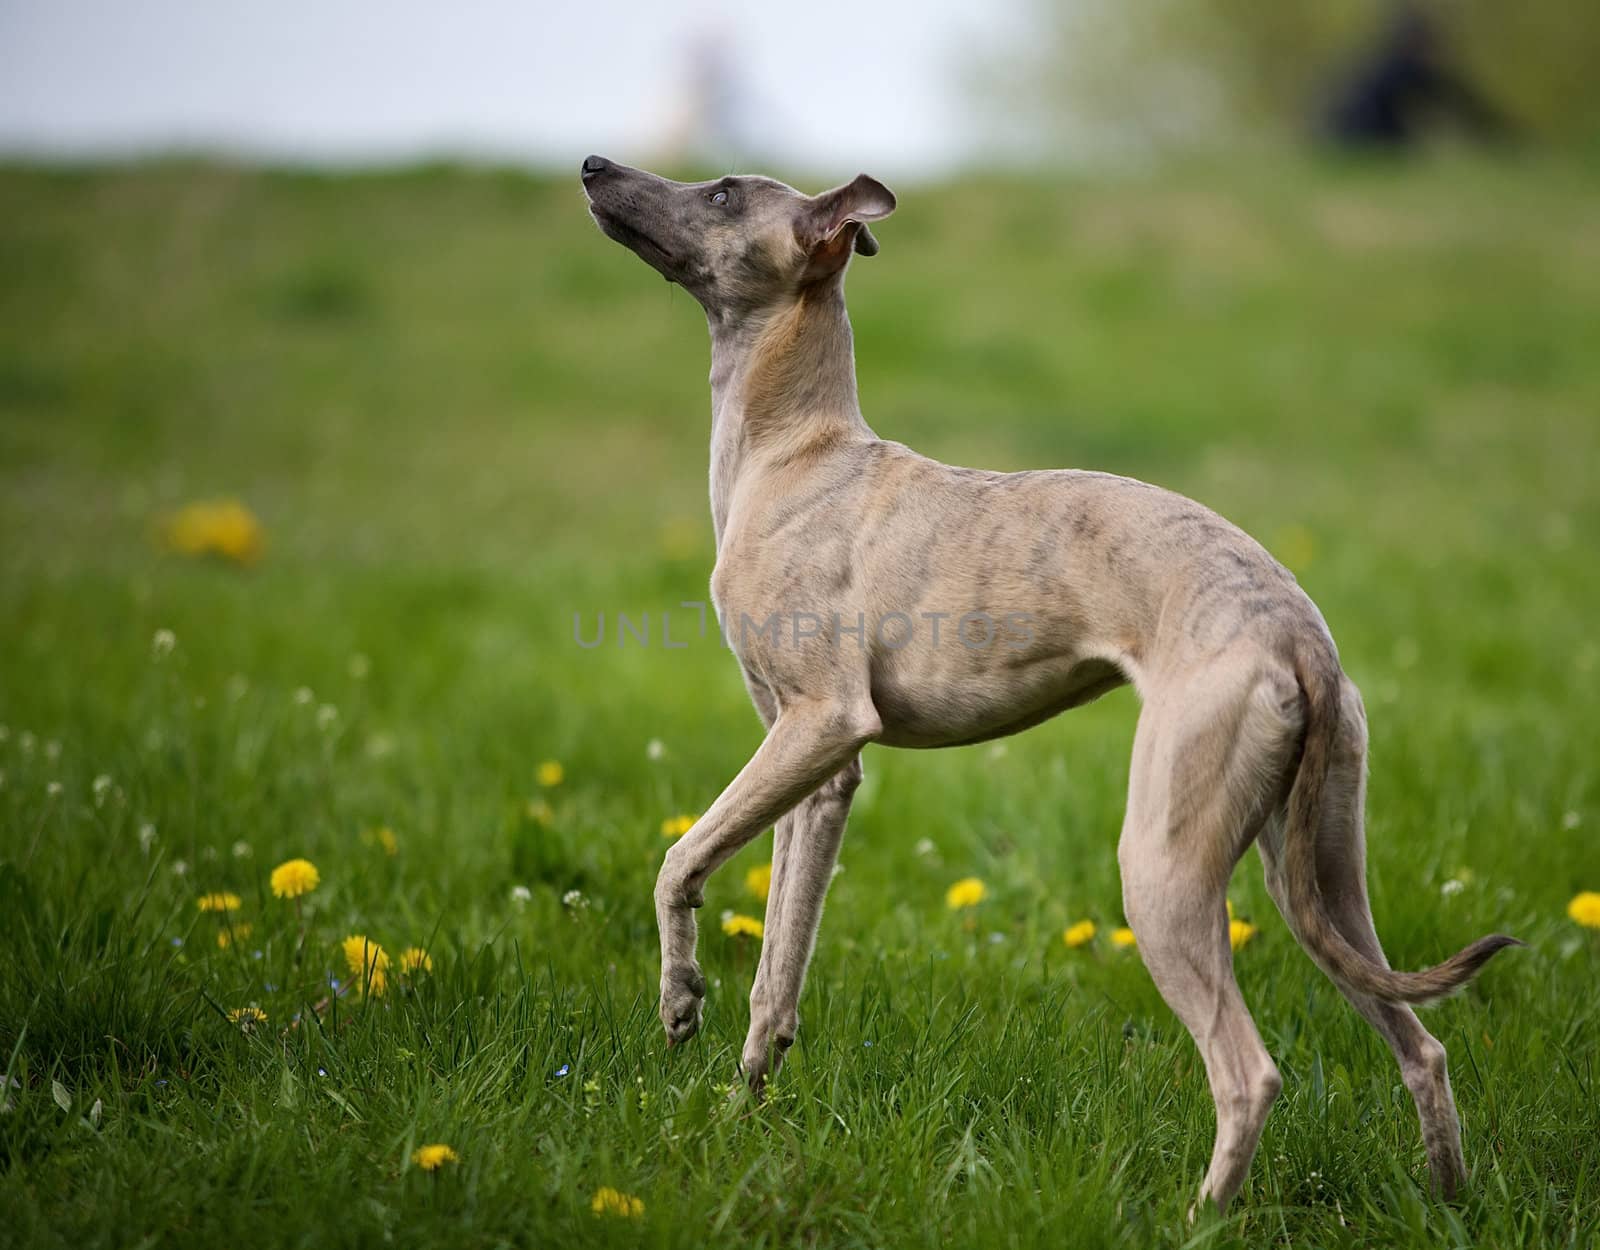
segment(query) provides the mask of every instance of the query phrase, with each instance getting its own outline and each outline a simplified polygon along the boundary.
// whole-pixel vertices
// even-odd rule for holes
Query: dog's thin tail
[[[1331,976],[1349,990],[1392,1002],[1425,1003],[1451,994],[1468,982],[1497,951],[1524,943],[1500,933],[1480,938],[1438,965],[1416,972],[1392,971],[1355,948],[1332,922],[1323,899],[1317,868],[1317,845],[1326,781],[1341,726],[1341,686],[1339,664],[1328,648],[1309,644],[1297,648],[1294,663],[1297,679],[1307,699],[1307,721],[1302,755],[1288,799],[1285,838],[1285,857],[1288,899],[1299,939]]]

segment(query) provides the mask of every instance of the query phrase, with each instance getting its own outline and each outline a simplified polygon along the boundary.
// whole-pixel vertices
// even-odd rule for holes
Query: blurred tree
[[[1393,17],[1393,0],[1338,0],[1330,4],[1271,0],[1037,0],[1027,46],[980,74],[980,85],[1038,124],[1045,133],[1079,148],[1188,145],[1255,135],[1303,134],[1326,109],[1335,86]],[[1600,137],[1600,4],[1587,0],[1437,0],[1421,5],[1447,39],[1460,72],[1528,134],[1562,142]]]

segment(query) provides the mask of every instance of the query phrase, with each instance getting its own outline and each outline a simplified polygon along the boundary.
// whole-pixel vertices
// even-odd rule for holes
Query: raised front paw
[[[687,965],[664,972],[661,985],[660,1016],[670,1045],[676,1045],[686,1041],[698,1033],[702,1020],[702,1008],[706,987],[705,979],[697,963],[691,962]]]

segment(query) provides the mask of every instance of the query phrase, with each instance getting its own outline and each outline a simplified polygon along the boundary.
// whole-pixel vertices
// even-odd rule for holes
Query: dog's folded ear
[[[866,224],[887,217],[896,207],[896,197],[885,185],[862,173],[850,182],[814,197],[806,202],[796,223],[796,239],[810,257],[809,271],[817,277],[839,268],[853,250],[867,256],[876,255],[880,246]]]

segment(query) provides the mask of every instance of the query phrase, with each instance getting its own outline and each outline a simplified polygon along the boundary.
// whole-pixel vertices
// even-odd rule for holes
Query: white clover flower
[[[526,885],[517,885],[512,888],[510,896],[513,903],[522,908],[532,900],[532,891]]]
[[[350,677],[355,680],[363,680],[370,674],[370,660],[365,654],[357,652],[350,657],[347,666],[347,671]]]
[[[580,909],[585,908],[589,905],[588,901],[578,889],[574,888],[564,893],[561,902],[570,909]]]
[[[229,678],[225,687],[225,693],[230,700],[235,702],[243,698],[248,690],[248,679],[242,674],[236,673]]]
[[[929,838],[923,837],[915,844],[914,853],[920,857],[926,857],[937,853],[937,848],[935,843]]]
[[[112,788],[113,783],[109,775],[101,774],[94,778],[91,786],[94,799],[97,806],[103,805]]]
[[[19,738],[18,743],[20,749],[24,755],[31,755],[35,749],[36,743],[36,736],[30,731],[23,731]]]
[[[652,738],[647,742],[645,751],[648,761],[658,761],[665,757],[666,749],[664,743],[658,738]]]
[[[395,747],[395,741],[392,735],[384,733],[378,733],[371,736],[367,741],[365,749],[368,757],[374,759],[381,759],[393,754]]]
[[[189,870],[189,865],[187,861],[183,859],[178,859],[173,862],[171,869],[174,875],[181,877],[187,875]]]
[[[62,783],[58,781],[52,781],[47,784],[46,790],[47,796],[53,799],[60,796],[63,791]]]
[[[323,704],[318,709],[316,717],[318,727],[325,731],[329,730],[338,718],[338,710],[333,704]]]
[[[152,823],[147,822],[140,825],[137,835],[141,850],[147,856],[157,836],[156,826]]]
[[[1452,878],[1441,884],[1440,891],[1441,895],[1445,897],[1449,897],[1459,893],[1464,889],[1464,882],[1457,878]]]
[[[307,706],[314,702],[315,697],[313,692],[309,687],[301,686],[294,691],[293,698],[294,702],[298,705]]]
[[[1569,810],[1563,814],[1561,822],[1562,828],[1569,831],[1578,828],[1581,822],[1580,814],[1575,810]]]
[[[152,640],[152,655],[155,660],[160,660],[172,654],[177,644],[177,640],[173,630],[162,628],[155,631]]]
[[[59,760],[62,749],[61,743],[57,740],[52,739],[45,742],[44,752],[48,761],[55,762]]]
[[[253,849],[250,844],[242,840],[234,842],[232,849],[233,857],[242,859],[251,857],[253,854]]]

